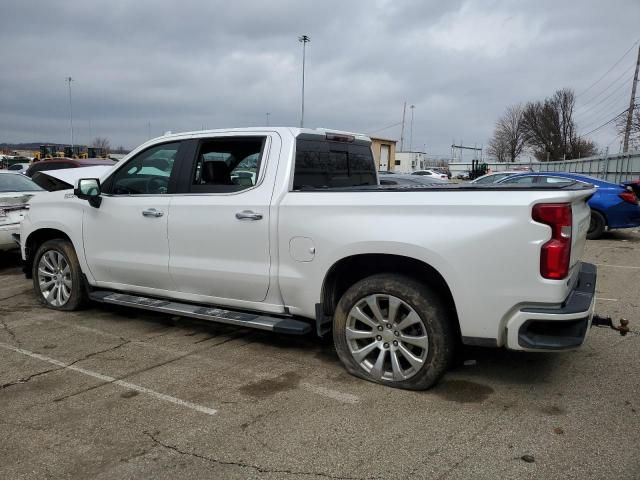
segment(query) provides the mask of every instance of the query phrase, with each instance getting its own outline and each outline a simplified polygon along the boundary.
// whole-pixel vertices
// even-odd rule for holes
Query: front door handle
[[[146,217],[162,217],[164,214],[164,212],[157,210],[154,208],[150,208],[142,211],[142,215]]]
[[[253,212],[253,211],[248,210],[244,210],[244,211],[236,213],[235,215],[237,219],[242,220],[260,220],[263,218],[262,214]]]

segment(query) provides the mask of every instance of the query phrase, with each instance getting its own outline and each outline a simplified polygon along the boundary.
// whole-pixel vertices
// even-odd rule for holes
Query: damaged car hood
[[[113,168],[112,166],[91,166],[85,167],[64,169],[44,171],[37,172],[33,174],[32,179],[36,184],[48,191],[55,191],[75,188],[78,180],[84,178],[97,178],[102,181]]]

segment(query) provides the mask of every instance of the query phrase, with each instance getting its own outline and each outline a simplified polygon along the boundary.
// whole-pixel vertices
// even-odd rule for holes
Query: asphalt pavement
[[[0,256],[0,479],[254,478],[265,479],[465,478],[476,479],[515,478],[640,479],[640,231],[609,232],[604,239],[587,243],[585,259],[599,265],[597,313],[630,320],[632,332],[624,338],[611,329],[592,328],[586,345],[579,351],[555,354],[534,354],[485,349],[465,349],[460,363],[436,388],[425,392],[410,392],[387,388],[351,377],[344,371],[329,341],[283,336],[102,305],[69,314],[41,308],[32,292],[31,282],[23,277],[17,256]]]

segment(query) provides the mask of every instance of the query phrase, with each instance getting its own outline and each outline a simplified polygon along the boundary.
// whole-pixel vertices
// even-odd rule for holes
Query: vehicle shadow
[[[249,329],[182,317],[171,317],[129,308],[102,305],[115,314],[164,324],[170,326],[174,325],[190,331],[184,335],[207,335],[212,338],[219,335],[232,336],[258,346],[260,351],[267,351],[290,353],[293,358],[298,351],[302,362],[322,365],[332,370],[331,375],[342,381],[362,381],[350,376],[343,369],[342,364],[334,348],[331,333],[320,339],[313,333],[303,336],[288,335]],[[453,378],[463,377],[479,385],[509,384],[514,385],[532,385],[546,383],[555,370],[561,366],[563,353],[537,353],[510,351],[503,348],[486,348],[462,346],[458,348],[454,364],[450,370]]]
[[[22,260],[20,256],[20,252],[17,250],[13,250],[8,252],[0,252],[0,274],[6,274],[10,273],[21,272],[22,264]]]
[[[637,228],[633,229],[612,230],[604,232],[600,239],[591,240],[597,242],[600,240],[611,240],[626,241],[634,243],[640,243],[640,230]]]

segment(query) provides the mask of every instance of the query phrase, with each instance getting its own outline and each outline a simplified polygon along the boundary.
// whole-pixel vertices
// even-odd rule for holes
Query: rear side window
[[[297,139],[293,190],[302,190],[309,188],[334,188],[371,185],[377,185],[375,165],[370,146],[321,140]]]
[[[254,187],[258,182],[263,151],[265,146],[266,137],[221,137],[201,141],[192,174],[190,192],[211,193],[224,193],[237,192]]]

